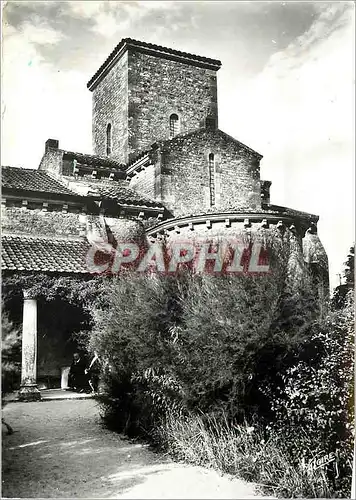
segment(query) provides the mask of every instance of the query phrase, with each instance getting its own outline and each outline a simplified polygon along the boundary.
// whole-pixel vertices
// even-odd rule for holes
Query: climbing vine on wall
[[[72,330],[72,339],[80,349],[85,350],[88,344],[93,318],[94,304],[98,299],[105,278],[76,276],[58,276],[41,273],[14,273],[3,276],[2,289],[2,294],[4,305],[4,309],[18,329],[22,329],[22,315],[23,293],[25,289],[29,296],[35,297],[38,301],[38,332],[41,339],[52,339],[51,342],[63,343],[63,332]],[[42,351],[48,353],[51,349],[42,346]],[[53,317],[58,317],[54,322]],[[42,345],[40,341],[39,350]]]
[[[18,273],[11,273],[13,274],[3,275],[2,286],[2,292],[5,303],[16,297],[23,297],[23,290],[26,290],[32,296],[49,301],[60,298],[74,304],[80,304],[87,309],[93,301],[94,301],[103,285],[103,280],[106,278],[98,277],[66,276],[58,276],[41,273],[30,273],[26,274]]]

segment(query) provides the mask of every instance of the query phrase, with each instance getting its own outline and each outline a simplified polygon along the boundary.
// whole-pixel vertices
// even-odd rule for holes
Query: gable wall
[[[174,216],[239,209],[260,209],[261,205],[259,161],[256,155],[226,136],[218,132],[206,131],[176,140],[165,145],[165,150],[161,151],[161,167],[160,171],[161,197],[162,202],[173,212]],[[210,205],[209,153],[214,153],[215,163],[215,206]]]

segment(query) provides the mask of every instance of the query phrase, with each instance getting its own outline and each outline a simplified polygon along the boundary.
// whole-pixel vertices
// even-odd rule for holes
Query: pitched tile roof
[[[171,144],[182,143],[187,139],[194,137],[204,136],[207,135],[219,137],[232,142],[236,144],[247,151],[252,154],[260,160],[264,157],[261,154],[251,148],[223,131],[219,129],[214,130],[203,128],[202,128],[188,132],[178,134],[172,138],[159,140],[153,143],[150,148],[137,152],[137,154],[132,156],[130,160],[127,165],[127,170],[131,170],[129,168],[146,155],[148,155],[158,148],[160,147],[164,147]]]
[[[87,192],[89,196],[99,196],[103,198],[113,199],[119,203],[135,206],[160,207],[164,206],[159,202],[142,195],[136,191],[130,188],[125,185],[118,182],[112,182],[112,185],[103,185],[94,183],[90,184],[91,191]]]
[[[114,59],[116,55],[120,54],[121,49],[130,48],[146,49],[148,51],[154,52],[162,57],[166,56],[175,56],[182,59],[186,62],[197,63],[202,66],[206,66],[218,70],[221,66],[221,61],[173,49],[129,38],[123,38],[120,42],[109,55],[107,58],[87,84],[88,89],[92,89],[93,85],[100,75]]]
[[[178,134],[172,138],[158,141],[156,143],[152,144],[151,148],[156,148],[154,147],[184,142],[187,138],[194,137],[204,136],[205,135],[219,137],[232,142],[236,144],[240,147],[251,153],[259,159],[264,158],[261,154],[251,148],[220,129],[215,129],[199,128],[201,129],[194,130],[190,132]]]
[[[80,164],[96,167],[114,169],[125,171],[126,169],[126,165],[119,162],[113,159],[106,157],[102,157],[97,155],[83,154],[81,153],[62,150],[63,152],[63,159],[76,160]]]
[[[146,149],[138,152],[138,153],[133,155],[129,161],[127,165],[127,169],[134,163],[135,163],[140,159],[149,154],[153,149],[155,145],[156,144],[153,144],[150,149]]]
[[[42,193],[53,194],[63,196],[72,196],[79,198],[86,199],[82,195],[69,189],[43,171],[12,167],[2,167],[2,185],[3,189],[21,190]],[[106,184],[102,184],[93,182],[90,185],[91,191],[89,191],[88,196],[102,198],[112,199],[121,204],[141,207],[156,207],[163,208],[163,205],[159,202],[142,195],[133,189],[118,181],[110,181]]]
[[[50,239],[38,237],[2,235],[2,270],[38,271],[67,273],[88,273],[85,259],[89,248],[89,243],[85,240],[70,240]]]
[[[78,195],[47,174],[46,172],[37,170],[5,166],[6,167],[2,167],[2,187],[4,188],[45,193],[49,193],[61,195],[67,195],[78,196]]]

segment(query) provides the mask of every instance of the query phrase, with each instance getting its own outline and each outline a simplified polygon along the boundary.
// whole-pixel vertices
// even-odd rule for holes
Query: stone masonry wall
[[[42,158],[39,166],[39,170],[45,171],[54,177],[60,180],[62,173],[62,163],[63,151],[59,149],[48,149],[44,154]]]
[[[49,236],[53,237],[57,236],[78,237],[85,235],[86,225],[85,216],[78,213],[64,213],[56,211],[50,212],[45,212],[39,209],[24,209],[16,207],[2,207],[2,230],[3,234],[10,233],[22,234],[30,236]]]
[[[130,184],[130,188],[132,188],[143,195],[147,196],[152,199],[155,199],[156,195],[155,181],[156,179],[156,169],[155,165],[150,165],[139,172],[131,179]]]
[[[241,145],[222,132],[203,130],[189,136],[177,138],[173,141],[164,144],[165,150],[161,152],[161,173],[160,178],[161,200],[175,216],[183,216],[189,214],[229,211],[237,209],[254,209],[259,210],[261,206],[259,161],[258,156]],[[214,153],[215,181],[215,205],[211,206],[210,199],[209,154]]]
[[[107,156],[106,151],[106,132],[108,123],[111,123],[112,129],[112,153],[110,157],[124,163],[126,163],[128,142],[128,131],[127,127],[128,115],[127,60],[127,51],[93,91],[92,100],[92,137],[94,154],[102,156]]]
[[[129,52],[128,61],[128,81],[129,103],[128,115],[129,121],[129,142],[128,153],[133,154],[145,149],[156,141],[169,138],[169,118],[172,113],[176,113],[180,120],[180,133],[186,133],[203,127],[208,114],[216,119],[216,125],[218,116],[216,71],[197,67],[137,52]]]

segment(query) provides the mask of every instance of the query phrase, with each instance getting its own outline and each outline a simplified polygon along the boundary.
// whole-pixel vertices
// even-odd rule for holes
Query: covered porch
[[[85,357],[85,351],[79,340],[81,329],[89,329],[89,319],[81,307],[73,305],[62,299],[57,298],[52,301],[46,301],[41,297],[36,297],[31,291],[23,290],[22,323],[21,374],[20,387],[18,393],[18,400],[31,401],[41,399],[41,390],[45,393],[46,397],[58,395],[55,391],[67,389],[69,369],[75,352],[79,352]]]

